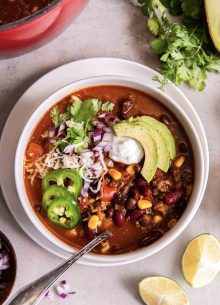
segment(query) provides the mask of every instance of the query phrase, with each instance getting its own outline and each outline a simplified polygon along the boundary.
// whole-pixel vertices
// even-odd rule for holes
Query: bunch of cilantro
[[[91,141],[91,136],[90,132],[93,128],[92,121],[99,111],[103,111],[105,112],[112,111],[114,107],[114,103],[108,102],[102,103],[102,101],[95,99],[87,99],[82,102],[80,99],[76,98],[73,104],[67,107],[66,112],[62,113],[56,106],[51,109],[50,115],[54,125],[57,129],[61,124],[65,123],[66,127],[66,132],[64,136],[58,141],[54,144],[54,148],[59,147],[63,152],[67,146],[72,145],[75,152],[81,152],[88,147]]]
[[[148,18],[148,27],[155,37],[151,44],[152,48],[160,57],[162,63],[159,69],[164,78],[160,79],[157,75],[153,78],[161,83],[161,89],[169,80],[178,85],[185,83],[197,90],[202,91],[206,85],[207,71],[214,72],[220,72],[220,56],[215,53],[210,42],[203,15],[203,0],[139,0],[143,12]],[[172,22],[168,16],[167,11],[171,15],[178,16],[178,22]]]

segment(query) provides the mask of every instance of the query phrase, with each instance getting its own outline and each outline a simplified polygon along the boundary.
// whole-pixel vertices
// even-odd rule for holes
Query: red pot
[[[10,57],[22,54],[28,52],[37,48],[45,44],[51,40],[59,34],[78,16],[89,0],[54,0],[51,4],[35,13],[29,16],[12,23],[0,26],[0,57],[3,58]]]

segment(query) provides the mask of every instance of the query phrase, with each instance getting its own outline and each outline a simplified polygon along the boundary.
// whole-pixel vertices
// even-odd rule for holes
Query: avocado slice
[[[220,4],[219,0],[204,0],[204,5],[206,16],[208,27],[209,33],[214,46],[219,53],[220,51]]]
[[[128,122],[124,121],[123,123],[118,123],[114,125],[114,129],[117,136],[122,136],[134,138],[136,140],[140,142],[143,147],[145,154],[145,159],[143,167],[141,171],[142,176],[149,182],[151,181],[157,169],[158,165],[158,152],[156,143],[151,134],[146,128],[141,125],[135,124],[131,124]]]
[[[170,159],[173,160],[176,156],[176,147],[174,138],[172,134],[165,124],[162,123],[150,116],[140,116],[142,117],[131,118],[130,117],[129,122],[143,122],[149,126],[150,126],[155,129],[155,131],[159,133],[166,143],[167,148],[169,152]]]
[[[168,171],[170,164],[170,159],[169,150],[166,142],[164,138],[163,137],[162,133],[158,132],[154,127],[154,126],[143,121],[139,120],[140,121],[133,121],[129,122],[130,124],[138,126],[139,125],[143,126],[143,128],[147,129],[145,130],[146,134],[148,132],[154,140],[156,142],[158,154],[158,168],[166,172]],[[123,124],[123,120],[122,122],[119,124]],[[124,123],[127,124],[129,123]]]

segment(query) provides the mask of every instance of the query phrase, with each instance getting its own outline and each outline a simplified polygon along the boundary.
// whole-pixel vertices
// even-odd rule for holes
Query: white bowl
[[[24,181],[23,177],[24,173],[24,160],[25,152],[31,133],[44,114],[55,104],[60,100],[71,93],[80,89],[92,86],[105,85],[121,85],[137,89],[150,95],[162,103],[175,115],[182,125],[185,130],[190,141],[193,150],[195,165],[195,177],[193,190],[186,209],[174,228],[167,232],[160,239],[149,246],[132,252],[115,255],[107,255],[89,254],[85,257],[91,261],[98,262],[107,265],[119,265],[134,262],[145,258],[157,252],[165,247],[178,237],[183,230],[187,227],[198,209],[202,199],[204,183],[207,179],[208,173],[204,173],[204,153],[197,132],[192,123],[178,103],[166,95],[160,90],[148,85],[142,81],[130,78],[115,76],[102,76],[98,77],[93,77],[74,82],[60,89],[40,104],[30,117],[26,123],[18,143],[15,160],[15,181],[18,194],[23,207],[27,215],[37,229],[49,240],[57,246],[66,251],[71,252],[75,252],[74,248],[63,242],[50,232],[43,224],[37,216],[32,208],[26,193]]]

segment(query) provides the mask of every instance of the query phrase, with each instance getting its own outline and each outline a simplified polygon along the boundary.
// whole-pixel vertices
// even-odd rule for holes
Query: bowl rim
[[[17,27],[26,23],[30,21],[34,20],[50,11],[51,10],[56,6],[64,0],[54,0],[46,6],[42,8],[34,13],[17,20],[3,25],[0,25],[0,33],[7,30]]]
[[[188,226],[195,214],[201,203],[203,191],[203,182],[207,177],[208,173],[204,175],[204,161],[203,150],[197,133],[192,123],[183,110],[174,99],[168,96],[160,90],[141,81],[135,78],[131,77],[108,75],[104,75],[100,76],[90,77],[76,81],[64,86],[56,91],[39,104],[27,120],[19,139],[15,156],[15,179],[18,196],[27,215],[36,228],[48,239],[57,246],[68,252],[73,252],[75,249],[64,242],[54,235],[39,219],[31,206],[23,182],[23,195],[20,187],[23,180],[19,178],[23,172],[23,168],[20,161],[22,156],[18,153],[20,152],[22,143],[26,140],[25,145],[28,143],[31,133],[29,132],[25,135],[28,130],[28,126],[33,118],[41,113],[41,116],[36,119],[33,125],[36,126],[38,122],[43,115],[47,111],[62,98],[70,94],[83,88],[102,85],[123,85],[131,88],[137,86],[142,87],[142,89],[136,88],[137,89],[149,94],[155,93],[158,96],[156,98],[176,115],[174,110],[179,112],[187,124],[193,132],[200,155],[201,160],[200,161],[201,173],[199,181],[199,190],[196,195],[192,207],[188,208],[188,212],[185,212],[178,221],[174,229],[171,229],[162,237],[151,245],[147,247],[130,252],[114,255],[87,254],[87,258],[93,261],[98,261],[101,263],[119,265],[125,264],[137,261],[147,257],[159,251],[175,240],[184,230]],[[119,84],[121,80],[130,84]],[[105,79],[105,83],[95,83],[103,81]],[[60,93],[63,97],[57,97]],[[175,108],[170,109],[170,105]],[[33,126],[29,130],[33,131]],[[20,172],[18,169],[20,164]],[[166,101],[169,105],[167,106]]]

